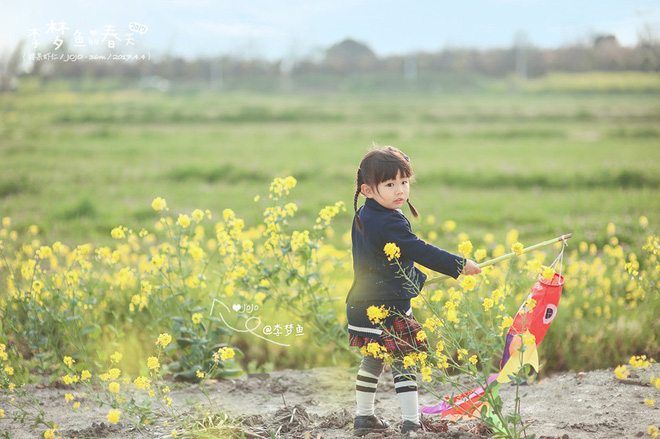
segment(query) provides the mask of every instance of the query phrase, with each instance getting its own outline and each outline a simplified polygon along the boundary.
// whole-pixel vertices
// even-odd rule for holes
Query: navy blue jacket
[[[382,324],[387,328],[398,314],[413,315],[409,300],[418,295],[426,279],[426,275],[415,266],[415,262],[435,271],[457,278],[462,271],[466,259],[441,249],[420,239],[412,232],[410,223],[400,210],[394,210],[383,207],[374,199],[368,199],[357,213],[364,227],[361,233],[354,222],[352,229],[352,240],[354,281],[347,298],[348,333],[379,339],[382,332],[378,325],[371,323],[366,314],[366,309],[373,305],[391,308],[390,317]],[[399,259],[400,269],[395,260],[389,261],[383,249],[387,243],[395,243],[401,252]],[[401,268],[405,271],[406,276],[402,275]]]

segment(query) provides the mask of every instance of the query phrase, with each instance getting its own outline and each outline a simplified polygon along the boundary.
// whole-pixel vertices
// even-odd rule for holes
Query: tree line
[[[550,49],[535,47],[527,43],[523,34],[511,47],[498,49],[447,48],[433,52],[420,52],[379,57],[364,43],[349,39],[338,42],[315,56],[273,60],[228,55],[190,59],[178,56],[165,55],[155,59],[121,60],[118,56],[116,62],[101,62],[97,60],[79,59],[74,62],[47,59],[33,60],[19,72],[21,64],[21,48],[17,47],[13,54],[0,55],[0,88],[8,89],[8,82],[20,75],[34,76],[46,79],[63,78],[75,79],[118,78],[139,80],[146,86],[191,82],[204,83],[217,87],[247,86],[266,89],[288,87],[303,87],[321,88],[336,87],[350,78],[355,86],[373,87],[386,86],[398,83],[411,84],[429,83],[440,77],[468,78],[472,77],[505,78],[513,75],[524,78],[537,78],[552,72],[625,71],[660,72],[660,43],[651,38],[643,39],[634,47],[622,46],[613,35],[598,35],[590,41]],[[76,55],[65,42],[61,49],[63,55]]]

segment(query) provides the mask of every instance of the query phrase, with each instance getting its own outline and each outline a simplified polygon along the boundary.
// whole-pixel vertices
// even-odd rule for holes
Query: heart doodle
[[[231,307],[235,310],[234,311],[238,312],[241,308],[241,305],[239,304],[235,304]]]

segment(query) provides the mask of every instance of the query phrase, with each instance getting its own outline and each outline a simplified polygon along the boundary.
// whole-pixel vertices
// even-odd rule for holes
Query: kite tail
[[[440,413],[442,418],[448,417],[452,420],[457,420],[463,418],[467,419],[477,417],[480,410],[484,403],[481,399],[485,392],[483,386],[477,388],[452,398],[451,403],[449,402],[450,398],[446,396],[444,401],[434,406],[424,407],[419,411],[422,413],[431,414]],[[488,380],[488,385],[497,378],[498,374],[492,374]]]

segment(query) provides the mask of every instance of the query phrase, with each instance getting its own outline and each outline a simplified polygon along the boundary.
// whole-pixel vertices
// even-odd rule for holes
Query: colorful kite
[[[561,296],[564,279],[560,274],[555,273],[549,280],[541,276],[532,288],[530,293],[519,309],[507,334],[499,373],[491,375],[487,381],[487,386],[493,382],[504,383],[511,381],[511,376],[515,375],[523,365],[529,364],[538,372],[538,357],[537,348],[545,336],[550,325],[557,313],[558,304]],[[451,398],[447,397],[439,404],[422,408],[420,412],[430,414],[440,413],[442,418],[458,419],[465,417],[473,417],[475,412],[478,412],[484,403],[481,398],[485,392],[484,387],[480,387]],[[573,235],[565,235],[559,238],[536,245],[524,250],[524,252],[570,238]],[[524,349],[520,348],[524,344]],[[509,254],[507,258],[513,255]]]

